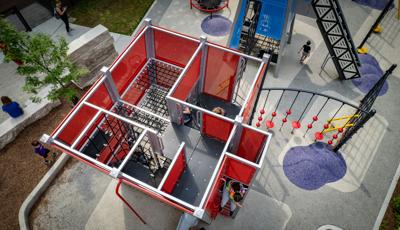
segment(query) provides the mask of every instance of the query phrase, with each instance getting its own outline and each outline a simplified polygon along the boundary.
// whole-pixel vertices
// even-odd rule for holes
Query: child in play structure
[[[48,154],[50,151],[50,150],[44,147],[41,143],[36,140],[33,140],[31,144],[34,148],[34,152],[44,158],[44,164],[49,165],[53,162],[56,156],[56,153],[53,153],[52,156],[52,160],[49,160],[48,158]]]
[[[242,201],[244,195],[247,189],[239,182],[234,180],[226,179],[222,179],[225,181],[221,203],[220,210],[220,212],[227,203],[229,199],[230,201],[230,216],[232,216],[236,208],[236,206],[242,207],[240,203],[238,202]]]
[[[300,59],[300,63],[303,64],[304,64],[305,59],[310,56],[311,46],[311,41],[307,41],[306,44],[304,44],[301,48],[298,53],[302,52]]]
[[[213,112],[223,116],[225,116],[225,110],[223,108],[219,107],[214,107],[212,111]]]

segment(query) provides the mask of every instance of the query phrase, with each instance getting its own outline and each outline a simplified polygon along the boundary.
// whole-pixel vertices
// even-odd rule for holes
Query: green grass
[[[69,16],[76,18],[75,24],[91,27],[101,24],[109,29],[109,31],[119,33],[130,35],[138,25],[153,2],[155,0],[79,0],[69,11]]]

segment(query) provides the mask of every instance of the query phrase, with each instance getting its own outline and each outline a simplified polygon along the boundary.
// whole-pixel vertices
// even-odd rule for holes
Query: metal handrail
[[[306,93],[316,95],[337,101],[352,107],[362,112],[367,113],[368,111],[362,109],[358,106],[351,103],[345,101],[336,97],[320,93],[314,91],[301,89],[293,88],[285,88],[273,87],[271,88],[264,88],[260,89],[260,93],[263,91],[270,91],[274,90],[279,91],[279,90],[284,91],[291,91],[295,92]]]

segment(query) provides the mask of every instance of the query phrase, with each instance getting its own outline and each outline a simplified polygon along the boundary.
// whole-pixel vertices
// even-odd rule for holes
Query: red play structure
[[[144,27],[109,68],[102,68],[104,73],[50,136],[45,135],[42,139],[64,152],[126,184],[130,185],[159,200],[209,223],[219,214],[222,180],[227,178],[238,181],[246,187],[251,189],[252,183],[266,156],[271,134],[247,125],[263,78],[265,78],[269,63],[268,56],[261,60],[209,42],[204,37],[198,39],[164,29],[153,25],[147,20],[148,25]],[[251,62],[259,67],[255,76],[246,70],[246,65]],[[226,111],[223,116],[212,111],[216,106]],[[244,78],[251,79],[244,90],[243,85]],[[115,193],[126,202],[118,192],[119,185]]]

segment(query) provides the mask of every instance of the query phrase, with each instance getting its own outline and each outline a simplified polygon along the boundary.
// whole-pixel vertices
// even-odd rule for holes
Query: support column
[[[120,96],[117,88],[114,82],[110,71],[108,67],[102,67],[101,71],[105,76],[106,77],[104,83],[105,87],[106,85],[107,90],[109,93],[111,98],[114,103],[118,102],[120,100]]]
[[[291,44],[292,37],[294,28],[295,21],[296,15],[294,15],[291,23],[290,30],[289,29],[287,44]]]
[[[153,28],[148,28],[146,32],[145,33],[145,37],[146,51],[147,59],[149,60],[153,58],[155,58],[155,50],[154,37],[154,33]],[[154,61],[150,61],[152,62],[149,62],[149,69],[148,73],[150,82],[153,84],[157,83],[156,82],[156,64]],[[144,21],[144,23],[146,27],[150,27],[152,25],[152,21],[150,18],[146,18]]]
[[[207,58],[208,50],[208,46],[205,44],[207,40],[207,38],[206,36],[202,36],[200,37],[200,41],[203,45],[204,44],[202,48],[202,55],[201,59],[200,72],[198,90],[199,88],[198,93],[202,93],[203,91],[205,79]]]

